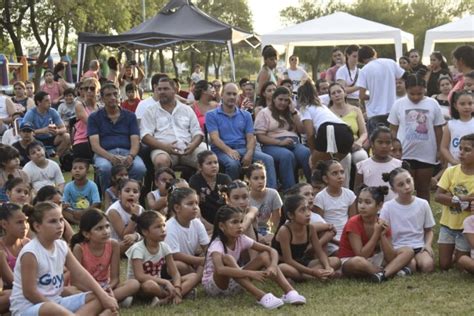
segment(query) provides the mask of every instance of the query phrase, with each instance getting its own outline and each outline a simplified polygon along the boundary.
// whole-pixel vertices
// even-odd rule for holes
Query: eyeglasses
[[[89,86],[87,87],[81,87],[81,90],[95,91],[96,89],[96,87],[94,86]]]

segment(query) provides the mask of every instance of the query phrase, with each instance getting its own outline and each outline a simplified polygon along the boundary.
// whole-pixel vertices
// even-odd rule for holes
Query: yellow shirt
[[[359,135],[358,136],[359,128],[357,120],[357,113],[354,109],[347,114],[341,118],[350,128],[353,134],[354,140],[357,140]]]
[[[474,176],[463,173],[461,169],[461,165],[456,165],[446,169],[438,183],[438,186],[456,196],[465,195],[470,195],[474,194]],[[463,229],[463,222],[465,218],[471,214],[469,210],[462,211],[459,205],[453,206],[455,207],[443,206],[443,208],[440,223],[450,229],[459,230]]]

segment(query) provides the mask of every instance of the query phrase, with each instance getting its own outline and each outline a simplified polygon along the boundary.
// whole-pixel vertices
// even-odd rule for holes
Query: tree
[[[0,24],[4,30],[6,30],[14,47],[15,53],[18,60],[24,55],[22,46],[21,41],[25,33],[24,28],[25,19],[27,12],[29,8],[28,4],[24,1],[18,0],[2,0],[0,3],[0,11],[2,11],[0,18]]]

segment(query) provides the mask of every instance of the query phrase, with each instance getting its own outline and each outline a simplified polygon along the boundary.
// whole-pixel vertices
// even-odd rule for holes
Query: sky
[[[253,15],[253,19],[254,31],[259,34],[262,34],[278,30],[286,26],[281,22],[280,15],[280,11],[285,8],[289,6],[298,6],[298,0],[248,0],[248,4]]]

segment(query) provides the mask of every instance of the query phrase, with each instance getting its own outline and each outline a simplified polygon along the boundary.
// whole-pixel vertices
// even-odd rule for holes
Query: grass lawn
[[[404,278],[396,278],[381,284],[375,284],[359,280],[343,279],[327,282],[316,281],[296,284],[295,288],[307,298],[307,304],[299,307],[285,306],[271,313],[275,315],[377,315],[413,315],[417,314],[428,315],[445,315],[449,314],[464,315],[474,315],[474,306],[469,303],[473,286],[474,276],[454,270],[447,272],[437,272],[427,275],[418,274]],[[226,298],[210,298],[205,295],[203,288],[199,286],[196,300],[184,300],[182,304],[175,306],[163,306],[152,309],[146,306],[145,302],[135,301],[131,308],[120,310],[121,315],[154,315],[161,312],[170,315],[184,314],[203,315],[266,315],[270,313],[256,304],[254,298],[244,292],[234,297]],[[258,285],[280,297],[282,291],[270,281],[267,283]],[[431,205],[435,218],[438,223],[441,213],[441,206],[432,200]],[[124,258],[121,263],[121,279],[125,280],[127,263]],[[433,247],[437,259],[437,240],[439,227],[436,226]],[[71,174],[67,173],[64,177],[69,181]],[[88,175],[92,179],[92,172]]]

